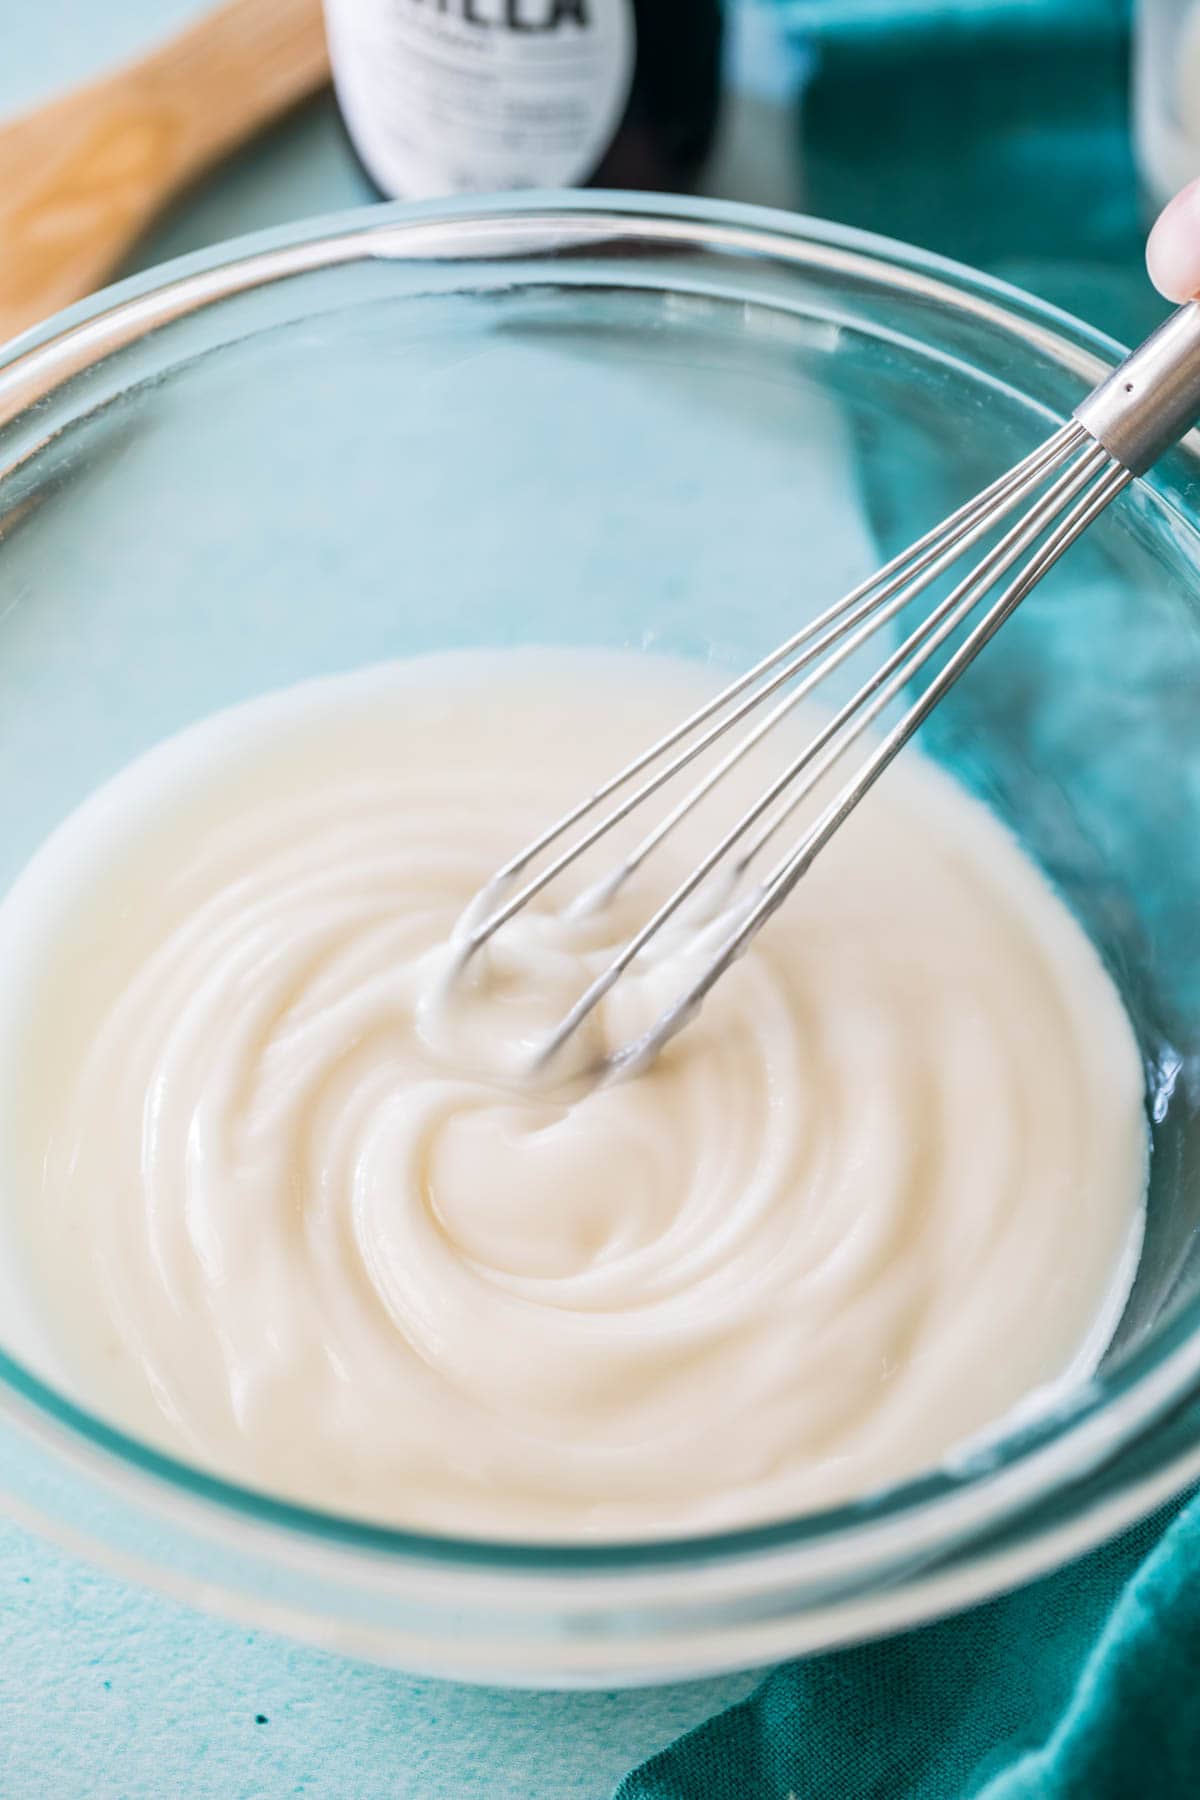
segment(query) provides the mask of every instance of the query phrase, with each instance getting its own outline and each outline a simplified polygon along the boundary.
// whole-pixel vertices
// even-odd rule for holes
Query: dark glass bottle
[[[497,189],[567,186],[679,189],[691,186],[712,143],[719,103],[722,30],[721,0],[325,0],[335,84],[350,141],[376,191],[387,198],[412,198]]]

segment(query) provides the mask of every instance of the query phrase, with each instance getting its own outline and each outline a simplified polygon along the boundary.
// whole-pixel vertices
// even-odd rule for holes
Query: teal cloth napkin
[[[807,210],[914,243],[984,269],[1057,303],[1125,341],[1149,331],[1165,310],[1144,276],[1143,247],[1147,223],[1129,139],[1129,0],[779,0],[784,26],[803,40],[814,72],[799,112]]]
[[[1195,1800],[1200,1793],[1200,1499],[1160,1515],[1065,1570],[966,1614],[892,1639],[799,1662],[773,1672],[749,1699],[694,1730],[625,1779],[615,1800]]]
[[[1200,1800],[1200,1503],[1164,1512],[1072,1566],[971,1612],[891,1639],[793,1663],[771,1674],[749,1699],[690,1733],[625,1778],[615,1800]],[[802,41],[810,73],[799,114],[807,209],[981,266],[1083,316],[1128,343],[1145,334],[1166,310],[1144,277],[1143,248],[1147,219],[1138,189],[1128,130],[1128,7],[1114,0],[777,0],[779,17]]]

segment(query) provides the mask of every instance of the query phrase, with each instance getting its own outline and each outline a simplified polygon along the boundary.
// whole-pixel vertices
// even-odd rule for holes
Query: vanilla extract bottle
[[[572,186],[679,189],[692,185],[713,139],[720,91],[721,0],[324,0],[335,85],[347,132],[368,177],[383,197],[411,199],[496,190]]]

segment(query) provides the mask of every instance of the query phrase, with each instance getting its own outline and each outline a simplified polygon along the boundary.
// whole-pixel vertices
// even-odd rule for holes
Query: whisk
[[[726,880],[729,898],[706,935],[700,966],[646,1032],[609,1054],[597,1075],[624,1073],[644,1067],[694,1015],[705,997],[779,908],[891,762],[1041,578],[1110,502],[1200,418],[1200,303],[1182,306],[1078,405],[1067,425],[615,773],[504,865],[467,908],[457,933],[458,969],[573,863],[731,732],[738,736],[576,907],[601,908],[738,763],[869,639],[945,576],[952,584],[843,705],[838,708],[588,985],[538,1050],[538,1065],[548,1067],[633,962],[706,882]],[[800,805],[865,736],[867,741],[843,786],[765,872],[746,879]],[[974,618],[974,624],[896,723],[879,737],[869,729],[944,645]],[[990,537],[994,539],[961,574],[956,567]],[[1016,514],[998,538],[995,529]]]

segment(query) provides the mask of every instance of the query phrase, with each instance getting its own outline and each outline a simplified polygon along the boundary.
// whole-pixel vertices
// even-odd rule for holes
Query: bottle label
[[[416,199],[467,192],[576,184],[587,179],[606,153],[624,114],[634,73],[636,33],[631,0],[325,0],[330,49],[338,95],[348,129],[370,174],[385,194]]]

